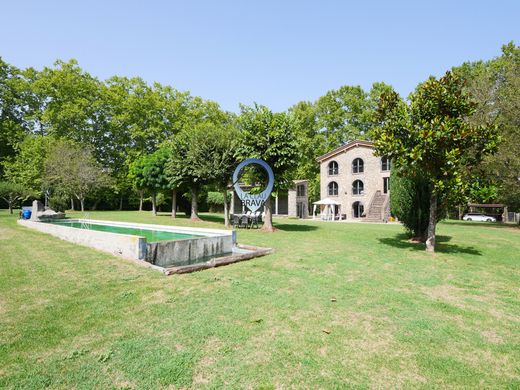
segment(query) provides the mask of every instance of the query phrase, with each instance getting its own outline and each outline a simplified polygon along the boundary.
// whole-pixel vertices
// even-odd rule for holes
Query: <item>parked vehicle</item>
[[[496,222],[496,218],[494,217],[478,213],[468,213],[464,215],[462,219],[466,221],[470,221],[489,222]]]

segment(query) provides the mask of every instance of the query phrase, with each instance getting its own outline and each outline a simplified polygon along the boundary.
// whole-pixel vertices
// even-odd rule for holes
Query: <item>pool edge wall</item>
[[[146,239],[143,237],[106,232],[75,228],[47,223],[28,220],[17,220],[18,224],[46,233],[50,234],[61,239],[87,246],[110,253],[117,256],[138,260],[144,260],[146,256]]]
[[[172,241],[160,241],[146,244],[147,249],[146,254],[146,261],[156,266],[165,267],[180,266],[189,265],[205,261],[212,257],[221,256],[227,253],[231,253],[233,249],[233,239],[232,235],[222,235],[220,236],[204,237],[178,240]]]

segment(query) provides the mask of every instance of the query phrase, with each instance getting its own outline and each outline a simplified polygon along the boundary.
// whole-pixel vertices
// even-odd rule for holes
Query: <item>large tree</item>
[[[207,135],[207,142],[200,146],[201,165],[197,168],[206,173],[210,184],[212,184],[222,193],[224,209],[224,218],[225,226],[229,228],[229,217],[228,186],[231,184],[233,172],[238,162],[237,155],[237,149],[240,144],[240,135],[236,128],[230,123],[221,125],[216,125],[208,123],[201,126]]]
[[[16,154],[16,146],[24,138],[27,133],[27,129],[23,109],[23,89],[25,85],[22,72],[17,68],[6,63],[0,58],[0,177],[2,176],[3,170],[3,162],[12,157]]]
[[[298,142],[296,136],[297,132],[296,128],[298,124],[292,116],[285,113],[274,113],[266,107],[256,104],[252,107],[242,106],[238,122],[242,140],[238,155],[243,159],[250,158],[262,159],[269,164],[273,171],[275,179],[273,190],[275,192],[286,190],[292,186],[292,182],[299,157]],[[265,201],[265,221],[262,229],[273,232],[271,197]]]
[[[428,182],[430,193],[428,227],[426,243],[426,249],[432,253],[435,249],[435,235],[438,213],[438,200],[444,197],[452,196],[462,192],[467,183],[463,180],[466,167],[476,166],[482,159],[484,155],[491,153],[496,149],[497,139],[496,128],[487,125],[477,126],[467,120],[475,110],[476,106],[464,90],[462,79],[449,72],[438,80],[432,77],[417,87],[410,97],[410,105],[406,104],[394,91],[382,94],[377,113],[378,128],[374,130],[376,153],[390,158],[396,167],[413,175],[420,175]]]
[[[492,200],[504,203],[513,209],[520,210],[520,152],[520,118],[519,114],[520,110],[520,48],[512,43],[502,46],[502,55],[489,61],[482,61],[467,63],[453,69],[455,73],[466,80],[466,87],[479,104],[475,113],[471,116],[470,121],[477,124],[493,121],[497,126],[501,140],[496,153],[491,157],[484,158],[479,170],[479,182],[485,182],[492,187],[496,187],[496,197]]]
[[[65,193],[78,199],[81,206],[81,211],[85,210],[85,198],[101,187],[110,185],[110,179],[101,166],[96,160],[88,147],[78,144],[68,140],[59,140],[50,147],[45,163],[45,182],[47,186],[61,193]]]
[[[9,181],[18,183],[31,190],[36,194],[42,194],[45,190],[43,181],[44,175],[45,161],[47,157],[50,145],[54,142],[53,138],[49,136],[32,135],[28,136],[16,146],[17,155],[4,163],[5,172],[5,176]]]
[[[4,200],[8,205],[10,215],[13,214],[13,208],[19,203],[24,201],[30,197],[33,196],[33,192],[22,184],[10,182],[2,181],[0,184],[0,198]]]
[[[170,188],[169,181],[167,175],[166,167],[170,156],[170,151],[166,148],[162,148],[151,154],[146,155],[134,161],[130,168],[130,178],[133,182],[135,187],[139,190],[145,190],[150,193],[152,202],[152,213],[157,216],[157,196],[160,192]],[[142,205],[141,203],[140,210]]]

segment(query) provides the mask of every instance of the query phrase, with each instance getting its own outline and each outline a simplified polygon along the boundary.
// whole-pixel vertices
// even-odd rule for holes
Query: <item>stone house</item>
[[[272,202],[272,211],[274,216],[280,216],[300,218],[308,218],[309,214],[308,193],[308,180],[295,180],[292,187],[287,191],[279,192]],[[242,214],[248,210],[243,204],[234,191],[233,190],[231,201],[231,214]],[[249,190],[247,186],[241,184],[241,188],[246,191]]]
[[[356,140],[335,149],[317,158],[320,165],[320,191],[321,199],[330,198],[341,204],[336,207],[336,215],[340,215],[344,219],[360,219],[368,221],[387,221],[390,214],[389,198],[390,194],[390,159],[383,157],[375,157],[373,142]]]

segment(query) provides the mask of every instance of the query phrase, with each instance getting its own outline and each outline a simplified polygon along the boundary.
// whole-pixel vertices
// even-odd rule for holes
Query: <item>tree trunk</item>
[[[155,217],[157,215],[156,202],[156,195],[154,192],[151,197],[152,201],[152,212]]]
[[[121,194],[119,204],[119,211],[122,211],[123,203],[123,197]]]
[[[175,189],[173,190],[172,191],[172,211],[171,216],[172,218],[176,218],[176,212],[177,204],[176,199],[177,193]]]
[[[227,189],[224,189],[223,193],[224,205],[224,223],[226,228],[228,228],[230,226],[229,219],[229,210],[228,206],[227,197],[228,192]]]
[[[190,219],[193,221],[201,221],[201,220],[198,215],[198,193],[197,189],[193,188],[191,190],[191,214]]]
[[[13,214],[13,205],[10,201],[8,205],[9,209],[9,214]]]
[[[84,212],[84,198],[80,198],[79,201],[80,199],[81,212]]]
[[[140,201],[139,206],[139,211],[142,211],[143,207],[143,206],[144,191],[143,190],[139,190]]]
[[[74,211],[75,211],[74,199],[75,198],[71,197],[71,210]]]
[[[435,248],[436,238],[435,236],[437,212],[437,197],[436,193],[432,190],[430,197],[430,208],[429,221],[427,233],[426,247],[426,251],[431,252],[435,252]]]
[[[271,196],[269,196],[265,203],[265,218],[262,230],[269,232],[274,232],[275,230],[272,223],[272,213]]]

